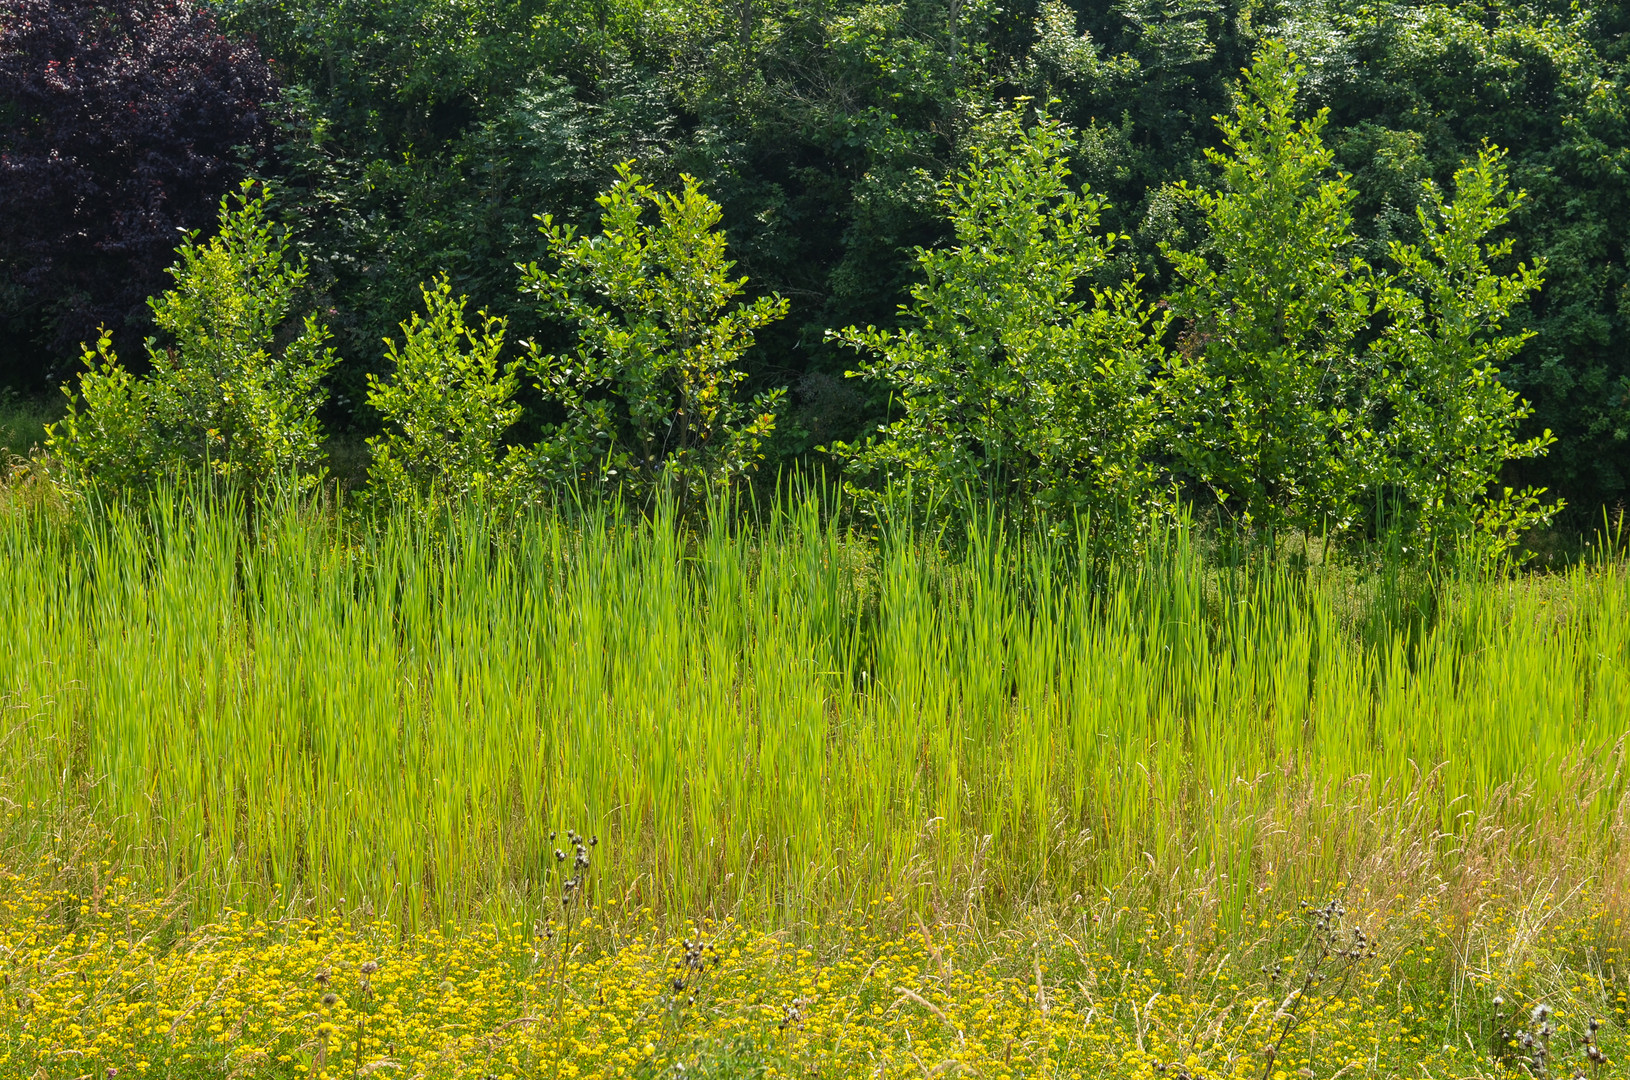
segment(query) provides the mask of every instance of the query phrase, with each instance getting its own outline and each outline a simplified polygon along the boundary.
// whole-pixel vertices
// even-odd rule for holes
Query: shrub
[[[427,317],[415,313],[402,325],[403,344],[387,339],[387,357],[393,370],[389,381],[368,375],[368,401],[387,421],[387,433],[367,440],[373,455],[369,470],[370,489],[382,500],[404,500],[427,495],[458,495],[478,486],[490,487],[500,480],[499,447],[504,434],[519,417],[520,407],[513,402],[519,378],[512,370],[500,374],[498,359],[504,342],[505,321],[479,313],[474,324],[465,324],[466,297],[455,298],[445,275],[422,290]]]
[[[1299,122],[1294,117],[1300,68],[1283,44],[1269,44],[1246,73],[1231,117],[1221,121],[1227,153],[1207,151],[1222,172],[1220,191],[1178,190],[1206,216],[1207,244],[1192,252],[1165,248],[1183,285],[1170,300],[1187,325],[1167,363],[1162,389],[1174,426],[1173,457],[1246,527],[1363,535],[1391,529],[1411,545],[1499,554],[1558,509],[1540,504],[1541,491],[1496,489],[1506,462],[1542,454],[1553,439],[1549,432],[1519,442],[1514,430],[1529,408],[1498,381],[1499,370],[1530,335],[1501,329],[1513,308],[1540,287],[1539,271],[1520,264],[1507,276],[1491,269],[1511,254],[1511,242],[1490,240],[1522,197],[1508,195],[1499,151],[1488,148],[1457,172],[1451,201],[1428,183],[1419,211],[1420,243],[1391,242],[1388,268],[1374,268],[1355,256],[1350,208],[1355,196],[1319,136],[1327,113]]]
[[[1300,69],[1284,45],[1270,43],[1259,55],[1236,92],[1234,113],[1220,121],[1225,151],[1207,150],[1207,156],[1221,171],[1221,189],[1212,191],[1178,185],[1177,192],[1205,217],[1209,238],[1199,250],[1182,251],[1162,245],[1181,284],[1169,301],[1185,327],[1165,370],[1164,395],[1174,427],[1173,456],[1180,467],[1243,525],[1272,531],[1282,527],[1342,533],[1357,523],[1371,487],[1366,390],[1369,380],[1360,336],[1368,325],[1373,291],[1368,265],[1356,257],[1347,177],[1332,172],[1332,155],[1319,137],[1328,113],[1299,122],[1294,115]]]
[[[1059,519],[1084,511],[1101,523],[1130,524],[1164,503],[1147,453],[1157,433],[1158,409],[1148,383],[1167,319],[1142,302],[1135,278],[1111,287],[1080,287],[1081,280],[1103,270],[1117,237],[1097,234],[1102,201],[1068,185],[1071,135],[1043,112],[1028,129],[1018,111],[1000,111],[982,118],[968,167],[941,184],[940,199],[956,234],[953,247],[917,252],[923,281],[913,287],[900,330],[847,328],[834,336],[869,356],[853,374],[874,377],[891,391],[900,416],[866,443],[836,448],[855,470],[873,475],[884,491],[936,499],[976,490]]]
[[[11,281],[0,280],[0,315],[12,333],[42,329],[49,355],[61,356],[104,324],[115,331],[145,321],[144,299],[161,287],[179,228],[203,227],[243,162],[270,148],[265,104],[276,91],[271,70],[252,45],[223,38],[208,7],[193,0],[7,0],[0,22],[0,207],[0,262]],[[24,349],[27,381],[44,377],[46,361]]]
[[[1521,531],[1547,522],[1562,504],[1541,504],[1543,489],[1493,490],[1507,461],[1543,455],[1555,440],[1549,430],[1520,442],[1514,432],[1531,408],[1498,380],[1501,368],[1533,334],[1501,331],[1513,307],[1541,287],[1540,270],[1519,264],[1510,275],[1494,275],[1489,266],[1510,256],[1511,240],[1491,241],[1488,235],[1505,224],[1522,196],[1509,193],[1500,152],[1487,148],[1455,173],[1452,201],[1428,183],[1418,214],[1423,239],[1417,245],[1393,241],[1389,251],[1397,269],[1378,301],[1388,322],[1372,349],[1379,362],[1378,397],[1388,413],[1376,444],[1394,526],[1427,546],[1470,543],[1485,555],[1498,555],[1516,543]]]
[[[165,473],[202,467],[227,482],[304,489],[316,483],[320,447],[316,411],[322,399],[320,380],[335,360],[325,329],[309,314],[292,334],[282,334],[294,297],[306,281],[305,265],[287,260],[287,243],[266,218],[266,196],[247,181],[235,197],[220,202],[220,233],[206,242],[189,233],[170,271],[175,286],[149,302],[155,323],[166,338],[147,341],[152,373],[140,379],[119,363],[107,332],[84,354],[90,369],[81,375],[77,394],[64,386],[71,402],[62,421],[51,427],[47,444],[73,483],[144,487]]]
[[[773,430],[782,389],[740,401],[736,390],[747,375],[738,365],[758,329],[786,315],[787,301],[774,295],[738,303],[748,279],[730,277],[719,207],[701,192],[698,180],[685,175],[680,193],[658,194],[624,163],[613,186],[597,200],[603,209],[602,233],[586,237],[546,216],[540,218],[557,271],[530,264],[523,271],[523,290],[537,297],[543,312],[576,324],[580,341],[574,353],[547,356],[533,347],[527,361],[542,391],[562,408],[566,418],[523,457],[523,467],[543,482],[601,482],[620,486],[639,497],[667,484],[682,501],[711,489],[725,489],[752,472],[762,457],[761,445]],[[647,207],[657,210],[654,225],[642,220]]]

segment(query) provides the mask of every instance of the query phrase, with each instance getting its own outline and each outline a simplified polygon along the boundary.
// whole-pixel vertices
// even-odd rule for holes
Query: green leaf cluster
[[[426,316],[415,313],[402,326],[403,344],[387,338],[386,359],[392,372],[387,379],[369,374],[369,402],[386,421],[386,432],[370,439],[369,493],[386,503],[462,496],[477,488],[501,489],[510,469],[500,455],[503,438],[522,413],[514,399],[520,378],[513,368],[501,371],[499,358],[504,342],[504,320],[479,312],[472,324],[465,321],[466,297],[455,298],[445,275],[422,289]]]
[[[520,468],[545,483],[612,484],[640,498],[666,487],[682,500],[730,487],[757,467],[784,391],[772,389],[744,401],[738,390],[747,374],[739,364],[759,329],[786,315],[787,301],[774,295],[741,301],[748,280],[731,276],[718,205],[702,193],[698,180],[685,175],[680,192],[660,194],[624,163],[613,186],[600,197],[601,232],[586,236],[546,215],[541,220],[557,268],[532,263],[523,268],[523,287],[547,314],[576,326],[577,348],[554,355],[531,347],[526,361],[544,394],[563,409],[566,418],[526,453]]]
[[[1396,270],[1377,285],[1377,307],[1386,314],[1386,325],[1370,347],[1382,416],[1373,445],[1388,507],[1401,517],[1392,526],[1421,544],[1434,545],[1477,536],[1492,554],[1512,547],[1525,530],[1547,522],[1561,503],[1542,504],[1543,489],[1490,490],[1510,462],[1543,455],[1556,440],[1549,429],[1523,440],[1516,435],[1519,424],[1533,409],[1500,380],[1500,373],[1533,332],[1505,330],[1512,309],[1541,288],[1540,270],[1519,264],[1506,276],[1490,270],[1511,255],[1512,239],[1490,239],[1521,203],[1521,195],[1509,193],[1500,152],[1487,148],[1456,172],[1452,200],[1429,184],[1418,212],[1421,242],[1392,242],[1389,253]]]
[[[1084,513],[1117,539],[1152,526],[1169,507],[1173,487],[1211,493],[1226,520],[1269,537],[1291,530],[1339,539],[1392,533],[1411,546],[1501,554],[1557,511],[1538,490],[1500,487],[1507,463],[1544,453],[1552,435],[1517,436],[1528,408],[1498,377],[1529,335],[1504,328],[1514,308],[1540,287],[1538,267],[1496,273],[1513,244],[1493,237],[1521,202],[1508,192],[1501,154],[1488,147],[1456,173],[1451,197],[1431,186],[1421,194],[1418,243],[1394,241],[1379,267],[1361,258],[1351,210],[1357,196],[1320,135],[1328,114],[1298,118],[1298,90],[1305,71],[1285,44],[1269,43],[1238,85],[1233,112],[1219,120],[1224,147],[1210,152],[1215,185],[1176,184],[1171,195],[1205,227],[1202,244],[1163,246],[1178,285],[1158,306],[1144,301],[1138,277],[1113,265],[1114,234],[1098,234],[1103,202],[1069,184],[1072,133],[1042,111],[1028,128],[1014,109],[981,118],[967,167],[940,186],[954,242],[916,254],[921,275],[896,330],[852,327],[834,336],[867,356],[856,372],[890,388],[895,417],[867,441],[835,447],[860,481],[851,491],[937,502],[966,492],[1054,520]]]
[[[1149,519],[1148,510],[1164,500],[1150,452],[1158,431],[1158,405],[1148,384],[1168,318],[1143,300],[1135,277],[1105,288],[1086,284],[1105,267],[1117,237],[1097,233],[1102,202],[1069,184],[1069,132],[1043,111],[1026,127],[1020,109],[987,113],[975,126],[968,166],[942,183],[939,197],[955,235],[949,247],[917,250],[922,281],[913,287],[899,330],[851,327],[834,335],[868,357],[853,374],[874,378],[891,389],[899,416],[870,441],[836,448],[852,469],[891,497],[910,492],[928,500],[971,492],[1056,521],[1087,513],[1099,525],[1116,529]],[[865,497],[869,490],[851,483],[850,490]]]
[[[77,391],[64,387],[70,401],[64,418],[50,429],[47,447],[73,482],[145,488],[167,473],[201,468],[222,481],[245,486],[305,490],[319,482],[321,450],[317,412],[324,395],[322,379],[337,357],[326,345],[328,333],[313,315],[291,321],[291,308],[307,279],[304,261],[288,259],[288,242],[266,217],[266,192],[247,181],[235,195],[221,201],[218,233],[203,243],[196,233],[187,235],[170,270],[175,286],[148,302],[161,336],[147,340],[150,373],[140,378],[119,363],[106,332],[87,354]]]
[[[1194,206],[1207,225],[1205,244],[1189,250],[1163,245],[1180,285],[1169,301],[1184,330],[1166,365],[1163,393],[1175,428],[1173,446],[1179,467],[1214,494],[1247,527],[1346,531],[1360,515],[1367,485],[1365,374],[1359,339],[1369,322],[1374,300],[1367,266],[1356,255],[1350,207],[1354,196],[1344,177],[1332,174],[1333,156],[1320,137],[1326,114],[1300,121],[1295,117],[1297,68],[1287,48],[1271,45],[1244,76],[1232,114],[1219,119],[1225,148],[1206,152],[1221,176],[1217,190],[1178,185],[1176,195]]]

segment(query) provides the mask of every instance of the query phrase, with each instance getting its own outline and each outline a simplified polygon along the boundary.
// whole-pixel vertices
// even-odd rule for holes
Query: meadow
[[[1621,1048],[1627,978],[1626,717],[1630,717],[1630,572],[1611,534],[1563,569],[1499,577],[1319,555],[1316,545],[1241,556],[1194,529],[1172,528],[1135,555],[1104,555],[1080,536],[1015,536],[993,517],[957,535],[853,530],[821,495],[790,497],[690,524],[599,509],[505,515],[472,502],[453,512],[399,510],[373,525],[317,501],[254,506],[178,491],[139,508],[11,499],[0,519],[5,865],[0,1056],[27,1075],[97,1075],[145,1060],[150,1075],[550,1075],[675,1075],[675,1065],[708,1075],[1154,1075],[1157,1065],[1207,1075],[1540,1075],[1520,1039],[1554,1023],[1556,1062],[1585,1063],[1590,1019],[1602,1048]]]
[[[0,398],[0,1080],[743,1079],[1590,1080],[1630,1076],[1630,540],[1623,514],[1630,418],[1621,229],[1630,86],[1618,6],[1289,4],[682,1],[346,0],[7,0],[0,26]]]

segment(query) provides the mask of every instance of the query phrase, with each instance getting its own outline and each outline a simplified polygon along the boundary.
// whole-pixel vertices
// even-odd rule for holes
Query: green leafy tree
[[[1424,177],[1444,184],[1485,140],[1508,149],[1511,181],[1531,194],[1507,226],[1520,258],[1546,261],[1546,289],[1513,314],[1537,334],[1502,367],[1501,380],[1535,406],[1524,435],[1550,427],[1559,440],[1545,457],[1516,462],[1509,474],[1566,490],[1575,506],[1620,499],[1630,481],[1630,268],[1623,254],[1630,231],[1630,141],[1623,7],[1596,0],[1552,7],[1510,0],[1468,5],[1431,0],[1407,9],[1357,2],[1257,6],[1225,0],[1122,0],[1101,4],[995,4],[985,0],[839,0],[818,6],[775,0],[650,6],[561,0],[234,0],[215,6],[228,29],[274,58],[285,87],[271,110],[282,130],[274,162],[284,179],[280,207],[336,309],[327,319],[354,364],[329,376],[343,407],[363,402],[363,357],[419,304],[418,284],[443,269],[475,305],[507,319],[509,339],[534,337],[556,351],[530,302],[512,289],[515,264],[547,260],[530,214],[545,206],[560,220],[585,221],[615,162],[630,159],[659,189],[677,188],[680,170],[696,175],[723,208],[721,223],[754,287],[794,298],[788,318],[763,331],[747,359],[753,378],[797,386],[777,423],[776,448],[790,451],[848,436],[882,414],[887,399],[835,378],[848,361],[837,341],[816,342],[827,327],[891,323],[917,272],[913,252],[946,239],[934,197],[971,103],[1018,84],[1079,129],[1074,174],[1107,201],[1102,226],[1129,235],[1114,257],[1148,271],[1162,266],[1156,242],[1200,234],[1169,182],[1208,172],[1201,154],[1257,41],[1286,39],[1308,70],[1300,82],[1304,102],[1333,109],[1322,135],[1362,196],[1351,206],[1362,257],[1380,267],[1391,240],[1419,241],[1414,211]],[[0,334],[0,349],[31,349],[24,333]]]
[[[867,442],[837,448],[855,470],[878,478],[884,491],[912,491],[931,500],[979,490],[1058,519],[1086,511],[1098,525],[1127,526],[1163,502],[1147,451],[1157,432],[1158,407],[1148,384],[1168,316],[1156,312],[1141,299],[1135,279],[1110,287],[1082,287],[1082,281],[1104,268],[1117,237],[1097,233],[1102,201],[1069,185],[1070,132],[1043,112],[1028,129],[1018,110],[992,113],[980,122],[968,166],[942,183],[939,196],[956,237],[949,247],[917,251],[922,279],[901,309],[903,329],[848,328],[835,336],[869,356],[853,374],[877,379],[891,390],[900,416]]]
[[[540,389],[565,411],[565,419],[528,451],[526,467],[544,481],[592,481],[616,484],[641,497],[666,483],[682,500],[727,487],[749,474],[762,458],[762,443],[773,432],[781,389],[740,401],[736,391],[747,375],[740,364],[758,329],[786,315],[787,301],[773,295],[739,302],[748,279],[731,277],[719,207],[702,192],[698,180],[685,175],[680,193],[658,194],[625,164],[616,183],[598,199],[603,211],[601,234],[586,237],[544,215],[540,220],[558,269],[550,271],[532,263],[523,269],[523,289],[536,297],[545,313],[574,323],[579,346],[571,353],[547,355],[534,347],[528,359]],[[655,209],[655,222],[646,221],[646,209]]]
[[[1206,244],[1188,252],[1162,245],[1181,284],[1170,304],[1186,327],[1166,369],[1165,396],[1175,429],[1174,452],[1181,467],[1244,525],[1272,531],[1286,526],[1339,534],[1357,523],[1371,488],[1367,389],[1371,383],[1360,336],[1368,327],[1374,290],[1368,266],[1355,256],[1350,207],[1355,196],[1320,138],[1326,113],[1301,122],[1294,116],[1301,69],[1285,45],[1264,46],[1236,92],[1234,112],[1220,121],[1225,151],[1206,152],[1222,175],[1218,191],[1179,186],[1178,195],[1192,202],[1209,226]]]
[[[387,432],[368,440],[372,455],[369,472],[370,489],[380,500],[403,500],[425,496],[457,496],[479,486],[490,490],[504,481],[498,453],[504,435],[521,414],[514,400],[519,378],[513,370],[501,372],[499,362],[505,336],[504,320],[479,312],[473,325],[465,322],[466,297],[455,298],[445,275],[421,290],[427,315],[414,314],[402,325],[403,343],[388,338],[386,356],[393,372],[388,380],[369,375],[368,402],[386,419]]]
[[[1523,441],[1516,438],[1517,425],[1532,409],[1499,381],[1500,370],[1533,334],[1502,331],[1511,309],[1540,288],[1540,269],[1519,264],[1510,275],[1493,274],[1489,266],[1510,256],[1512,239],[1491,241],[1490,234],[1505,225],[1523,197],[1509,193],[1500,152],[1489,148],[1456,172],[1452,201],[1429,183],[1419,213],[1421,243],[1392,242],[1391,259],[1398,267],[1378,301],[1389,321],[1371,349],[1380,362],[1378,396],[1388,416],[1375,444],[1378,466],[1402,531],[1434,546],[1470,541],[1493,555],[1510,547],[1524,530],[1547,522],[1560,506],[1541,504],[1542,489],[1494,490],[1506,462],[1544,454],[1554,438],[1549,430]]]
[[[1630,486],[1630,275],[1624,252],[1630,239],[1630,78],[1625,45],[1630,13],[1623,5],[1585,0],[1578,6],[1540,9],[1519,0],[1492,0],[1481,7],[1429,2],[1400,20],[1396,10],[1372,5],[1325,9],[1333,40],[1345,54],[1333,68],[1323,96],[1334,107],[1329,140],[1362,192],[1355,212],[1370,243],[1367,255],[1378,263],[1391,239],[1421,242],[1415,212],[1427,177],[1443,185],[1487,143],[1503,148],[1512,185],[1527,190],[1500,234],[1514,240],[1513,254],[1533,266],[1543,261],[1545,286],[1512,312],[1534,335],[1500,366],[1500,381],[1535,409],[1520,425],[1525,437],[1550,428],[1558,438],[1543,457],[1516,462],[1505,471],[1515,487],[1532,481],[1566,493],[1578,511],[1574,522],[1589,529],[1600,505],[1622,501]]]
[[[284,332],[294,299],[307,280],[305,264],[287,259],[287,242],[266,216],[266,196],[247,181],[236,195],[221,201],[219,232],[205,243],[189,233],[169,271],[176,285],[148,302],[163,338],[147,341],[151,373],[139,379],[119,364],[106,333],[85,358],[90,369],[81,375],[77,394],[65,387],[70,403],[64,419],[49,430],[48,446],[73,482],[142,487],[165,473],[202,467],[223,480],[255,487],[271,484],[303,491],[319,481],[320,433],[316,414],[323,397],[320,380],[335,361],[324,327],[308,314],[293,333]]]

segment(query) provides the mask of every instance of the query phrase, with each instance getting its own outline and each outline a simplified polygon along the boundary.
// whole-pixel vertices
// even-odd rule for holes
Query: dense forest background
[[[1535,408],[1524,429],[1558,434],[1549,456],[1514,464],[1513,479],[1550,486],[1585,515],[1622,500],[1630,483],[1630,121],[1630,11],[1609,2],[1372,3],[1355,0],[1122,0],[1082,3],[972,0],[222,0],[205,6],[161,0],[12,0],[0,60],[0,385],[22,394],[45,394],[82,366],[80,345],[107,324],[129,358],[151,327],[144,299],[164,288],[179,229],[209,227],[219,198],[246,174],[274,182],[274,213],[311,264],[308,304],[322,312],[341,358],[330,374],[327,426],[362,434],[378,427],[365,402],[367,374],[382,371],[383,341],[421,300],[419,285],[443,272],[475,304],[510,320],[509,346],[559,333],[517,289],[517,266],[548,251],[533,215],[593,224],[598,193],[625,160],[660,189],[691,173],[722,206],[732,255],[757,291],[788,297],[792,311],[749,353],[750,387],[791,389],[772,450],[787,459],[863,430],[888,412],[884,390],[844,375],[856,359],[826,339],[829,327],[891,323],[917,269],[913,248],[944,239],[935,185],[963,156],[970,117],[983,102],[1057,99],[1052,112],[1082,131],[1072,171],[1110,202],[1103,224],[1126,237],[1106,275],[1138,270],[1152,296],[1172,284],[1158,244],[1202,241],[1171,183],[1215,184],[1207,159],[1234,82],[1260,41],[1286,40],[1306,69],[1302,105],[1331,110],[1325,137],[1360,197],[1355,215],[1369,255],[1415,233],[1422,180],[1443,183],[1487,141],[1507,150],[1511,185],[1529,194],[1511,222],[1512,262],[1544,260],[1546,284],[1515,320],[1536,332],[1502,375]]]

